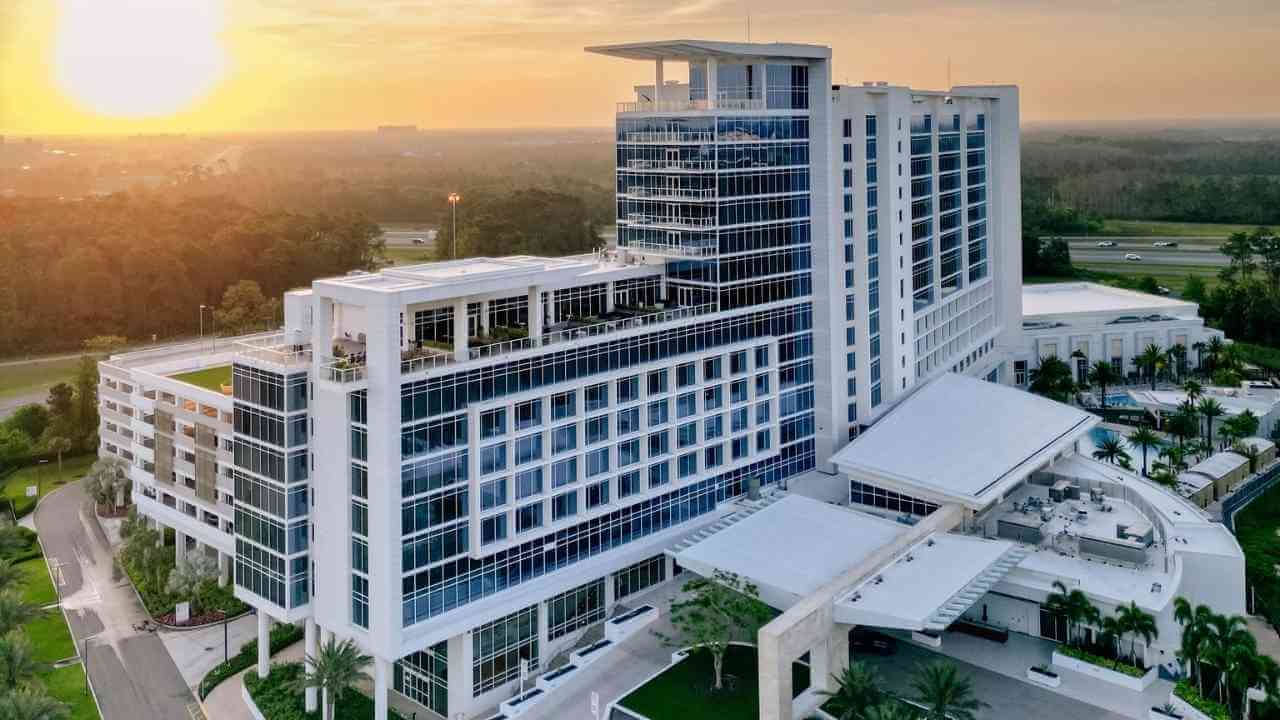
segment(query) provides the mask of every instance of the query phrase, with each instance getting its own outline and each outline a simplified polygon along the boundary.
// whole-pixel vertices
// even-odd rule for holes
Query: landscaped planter
[[[621,616],[609,620],[605,625],[605,638],[618,642],[632,635],[658,619],[659,613],[657,608],[649,605],[644,605]]]
[[[1141,677],[1132,676],[1079,659],[1064,655],[1055,649],[1052,656],[1052,665],[1090,676],[1101,681],[1138,692],[1145,690],[1153,683],[1157,675],[1156,667],[1149,668]]]
[[[1035,683],[1049,687],[1055,688],[1061,686],[1061,679],[1059,675],[1049,670],[1032,666],[1027,669],[1026,674],[1028,679]]]
[[[940,634],[926,631],[913,631],[910,636],[912,641],[929,647],[938,648],[942,647],[942,637]]]

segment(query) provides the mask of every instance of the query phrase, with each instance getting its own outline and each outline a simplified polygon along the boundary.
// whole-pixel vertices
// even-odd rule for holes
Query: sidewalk
[[[206,717],[210,720],[255,720],[243,700],[242,694],[244,673],[256,669],[252,667],[229,678],[216,687],[203,702]],[[304,643],[299,641],[272,657],[272,662],[301,661],[304,653]]]

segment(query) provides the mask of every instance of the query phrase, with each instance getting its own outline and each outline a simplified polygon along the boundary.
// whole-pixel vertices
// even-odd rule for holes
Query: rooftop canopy
[[[1032,321],[1039,316],[1076,314],[1081,313],[1130,313],[1140,315],[1167,313],[1195,315],[1197,307],[1195,303],[1093,283],[1074,282],[1024,285],[1022,293],[1023,317]]]
[[[1013,388],[955,374],[947,373],[923,385],[832,458],[835,465],[852,478],[939,502],[956,502],[977,511],[994,502],[1099,422],[1099,418],[1080,409]]]
[[[733,58],[828,59],[832,53],[828,46],[790,43],[750,43],[691,40],[685,39],[585,47],[586,52],[634,60],[654,60],[658,59],[677,60],[704,58],[728,59]]]

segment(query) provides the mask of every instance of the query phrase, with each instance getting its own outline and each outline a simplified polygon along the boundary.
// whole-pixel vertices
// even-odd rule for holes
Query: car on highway
[[[1163,248],[1176,247],[1179,245],[1176,241],[1157,241],[1152,243],[1153,247]]]
[[[1096,247],[1103,248],[1115,247],[1117,244],[1113,241],[1101,241],[1096,244]]]
[[[425,244],[425,239],[420,237],[416,237],[412,239],[412,244],[417,245],[421,245]]]
[[[1124,255],[1124,260],[1129,261],[1141,261],[1142,259],[1141,255],[1134,253],[1128,253]]]

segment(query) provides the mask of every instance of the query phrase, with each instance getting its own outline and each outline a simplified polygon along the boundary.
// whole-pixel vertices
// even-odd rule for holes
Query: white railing
[[[322,379],[337,383],[349,383],[364,380],[367,376],[367,367],[363,361],[354,361],[350,359],[339,359],[329,358],[320,366],[320,375]]]
[[[627,169],[636,170],[701,170],[710,171],[715,169],[715,160],[680,160],[658,159],[654,160],[640,159],[630,159],[627,163]]]
[[[453,362],[453,355],[444,351],[423,349],[419,351],[425,354],[401,359],[401,374],[409,374],[424,370],[443,366]]]
[[[631,186],[626,189],[624,195],[637,198],[661,199],[696,200],[711,200],[715,198],[717,191],[713,188],[670,188],[635,186]]]
[[[715,241],[708,243],[684,244],[676,245],[640,240],[628,239],[623,246],[628,249],[650,254],[681,257],[704,257],[714,255],[718,252],[718,247]]]
[[[283,366],[309,365],[312,357],[310,345],[303,343],[287,343],[284,333],[277,333],[266,336],[235,341],[236,354],[245,358]]]
[[[714,109],[741,111],[766,109],[765,98],[734,97],[735,93],[727,93],[714,100],[701,99],[617,102],[617,114],[678,112],[716,110]]]
[[[623,142],[647,143],[668,142],[712,142],[716,139],[714,133],[710,131],[638,131],[624,133]]]
[[[564,342],[571,342],[600,335],[623,331],[700,315],[715,311],[715,305],[710,303],[696,306],[688,306],[631,317],[605,321],[598,323],[542,334],[542,345],[548,345]]]
[[[641,213],[629,213],[624,221],[629,224],[646,225],[690,229],[710,229],[716,227],[717,219],[711,216],[699,217],[680,217],[656,215]]]
[[[469,348],[469,358],[473,360],[532,348],[536,346],[535,340],[530,337],[526,337],[503,341]]]

